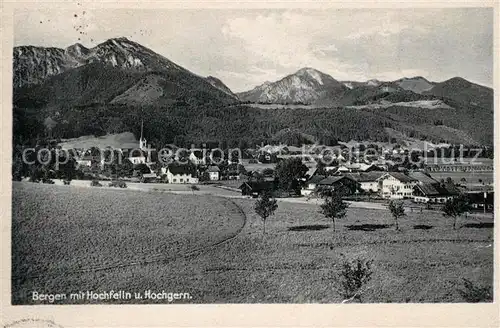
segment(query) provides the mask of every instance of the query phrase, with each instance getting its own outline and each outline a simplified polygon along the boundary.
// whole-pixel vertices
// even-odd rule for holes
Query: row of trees
[[[332,226],[334,233],[336,220],[344,218],[350,205],[342,199],[346,192],[342,190],[334,190],[330,188],[320,190],[320,195],[324,201],[320,206],[320,211],[324,216],[332,221]],[[443,216],[448,217],[453,219],[453,229],[457,229],[457,222],[459,217],[471,210],[469,202],[465,194],[449,199],[445,202],[442,208]],[[255,202],[255,212],[262,218],[264,225],[264,234],[266,220],[272,215],[278,207],[276,199],[271,197],[271,193],[267,191],[261,194],[260,198]],[[389,202],[388,208],[394,220],[395,230],[399,231],[399,220],[406,215],[403,201],[396,201],[394,200]]]

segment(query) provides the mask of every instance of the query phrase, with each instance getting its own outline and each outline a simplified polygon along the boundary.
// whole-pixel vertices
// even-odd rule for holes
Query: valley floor
[[[493,286],[493,220],[489,218],[461,218],[458,229],[453,231],[451,220],[436,212],[410,213],[400,221],[401,231],[395,231],[390,213],[386,210],[350,207],[345,219],[337,221],[335,233],[330,222],[322,216],[317,205],[281,201],[275,215],[269,218],[264,236],[261,219],[254,214],[254,199],[186,193],[181,195],[170,192],[140,192],[92,188],[81,188],[13,182],[13,206],[12,231],[13,261],[13,304],[40,304],[31,300],[33,290],[42,293],[74,293],[91,290],[97,292],[124,290],[132,293],[145,291],[189,293],[190,299],[175,302],[204,303],[321,303],[341,302],[338,275],[342,257],[373,260],[374,274],[363,295],[363,302],[462,302],[459,292],[464,277],[481,286]],[[165,303],[167,300],[130,300],[86,301],[66,300],[62,303]]]

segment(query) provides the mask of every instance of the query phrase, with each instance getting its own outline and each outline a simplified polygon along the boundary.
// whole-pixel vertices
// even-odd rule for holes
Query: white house
[[[344,173],[343,175],[347,176],[360,183],[360,187],[363,191],[371,193],[379,193],[379,178],[386,174],[385,172],[380,172],[374,171],[372,172],[349,173]]]
[[[135,165],[140,164],[145,164],[146,162],[146,157],[144,156],[130,156],[132,157],[128,157],[129,161],[133,164]]]
[[[178,165],[174,166],[170,166],[167,168],[161,168],[162,174],[166,174],[168,183],[179,184],[194,184],[199,182],[199,179],[196,177],[194,177],[194,172],[191,168],[186,165]]]
[[[301,190],[301,195],[304,196],[308,196],[315,192],[319,182],[325,179],[326,177],[322,175],[314,175],[307,181],[305,185]]]
[[[126,157],[131,163],[135,165],[140,164],[145,164],[147,160],[146,161],[146,157],[143,151],[139,149],[133,149],[132,151],[128,152],[128,157]]]
[[[378,179],[379,185],[379,191],[383,198],[396,199],[412,198],[413,194],[413,188],[418,182],[417,180],[409,176],[399,172],[388,172],[383,175]]]
[[[216,181],[220,179],[220,171],[218,166],[213,165],[208,167],[207,171],[209,174],[209,179],[212,181]]]

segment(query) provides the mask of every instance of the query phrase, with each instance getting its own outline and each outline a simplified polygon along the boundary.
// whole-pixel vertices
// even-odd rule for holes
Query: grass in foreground
[[[39,292],[73,292],[81,290],[108,291],[112,289],[143,292],[148,289],[155,291],[188,292],[194,297],[188,302],[212,303],[341,302],[337,274],[341,269],[341,259],[361,257],[373,261],[374,273],[363,295],[363,302],[463,302],[459,291],[463,286],[463,278],[484,286],[491,286],[493,279],[493,231],[491,222],[482,225],[475,221],[460,220],[456,231],[452,229],[452,221],[435,212],[410,213],[399,221],[400,231],[395,231],[390,211],[349,208],[345,218],[337,221],[337,232],[333,232],[329,221],[319,212],[319,206],[280,202],[276,214],[268,219],[265,237],[262,233],[262,222],[253,209],[255,200],[240,199],[235,201],[247,215],[247,224],[237,238],[192,257],[173,257],[164,261],[103,271],[60,276],[56,279],[45,277],[27,280],[19,286],[19,302],[29,303],[23,295],[36,288]],[[194,202],[200,207],[219,206],[213,197],[183,195],[166,210],[178,213],[178,209]],[[115,191],[112,195],[134,193],[134,197],[147,197],[153,204],[172,195]],[[105,227],[107,231],[116,231],[123,220],[127,221],[137,215],[130,211],[121,215],[121,219]],[[199,229],[192,229],[192,220],[184,231],[197,241]],[[144,229],[132,234],[137,240],[145,237],[149,230],[145,224]],[[224,225],[236,218],[233,212]],[[155,300],[142,300],[135,303],[153,303]],[[59,198],[53,198],[51,203],[60,204]],[[60,238],[67,241],[68,237],[62,234]],[[88,197],[94,197],[89,189]],[[151,217],[153,226],[156,217]],[[39,240],[38,247],[44,247]]]
[[[236,234],[244,223],[243,215],[235,204],[225,199],[205,195],[199,196],[150,193],[94,188],[78,188],[25,183],[15,183],[13,187],[12,230],[12,263],[13,289],[22,294],[32,289],[46,289],[47,284],[55,284],[53,289],[62,290],[66,287],[78,289],[77,277],[84,271],[106,268],[118,268],[159,260],[166,260],[197,249],[219,242]],[[113,289],[113,284],[110,280],[109,288]],[[68,277],[72,282],[65,284]]]

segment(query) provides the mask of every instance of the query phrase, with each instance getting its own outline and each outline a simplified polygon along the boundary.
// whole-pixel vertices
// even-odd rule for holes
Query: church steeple
[[[141,133],[139,143],[139,147],[141,150],[145,150],[147,147],[147,141],[143,136],[143,119],[141,119]]]

